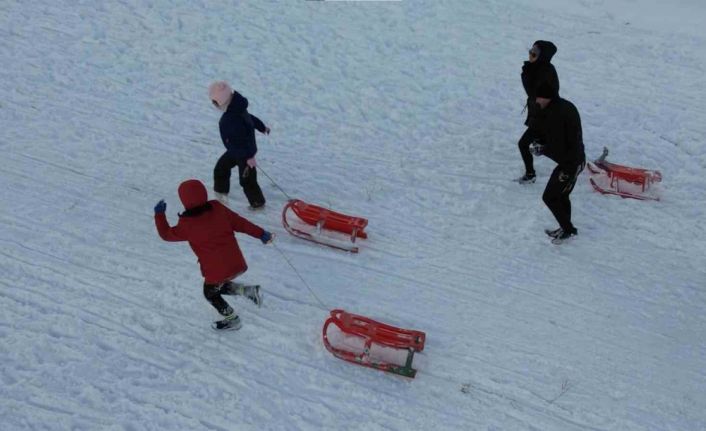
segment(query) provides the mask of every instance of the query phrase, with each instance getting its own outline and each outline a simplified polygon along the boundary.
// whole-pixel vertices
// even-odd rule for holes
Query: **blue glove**
[[[154,210],[155,214],[161,214],[165,213],[167,205],[164,201],[165,200],[161,200],[155,205]]]
[[[265,231],[264,232],[260,238],[263,244],[268,244],[272,242],[274,237],[274,235],[269,232]]]

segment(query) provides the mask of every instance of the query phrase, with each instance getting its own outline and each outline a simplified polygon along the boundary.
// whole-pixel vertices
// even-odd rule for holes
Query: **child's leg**
[[[261,306],[262,300],[261,296],[259,291],[260,289],[259,285],[246,285],[231,281],[223,284],[223,286],[220,291],[220,295],[238,295],[246,297],[255,303],[258,307]]]
[[[231,316],[234,312],[233,308],[222,298],[221,293],[221,288],[222,284],[210,284],[204,283],[203,290],[204,295],[206,299],[221,315],[226,316]]]
[[[533,162],[533,157],[529,150],[530,143],[536,138],[535,134],[532,130],[528,128],[524,133],[520,139],[518,143],[518,147],[525,167],[525,173],[534,175],[535,173]]]
[[[547,207],[549,208],[559,224],[561,229],[565,231],[570,231],[572,227],[570,220],[570,216],[568,215],[562,201],[563,197],[563,190],[565,186],[564,182],[560,181],[561,169],[557,166],[552,173],[544,191],[542,198]]]
[[[262,207],[265,203],[265,199],[261,189],[257,181],[257,168],[252,168],[248,166],[245,160],[238,161],[239,176],[240,184],[248,200],[251,207],[256,208]]]
[[[552,173],[543,195],[543,200],[557,220],[561,228],[566,232],[573,231],[575,228],[571,221],[571,205],[569,196],[575,185],[578,176],[583,169],[583,164],[568,172],[563,172],[561,167],[557,166]]]
[[[218,193],[227,194],[229,193],[230,187],[231,169],[238,164],[238,161],[230,157],[227,152],[220,157],[215,166],[214,171],[214,191]]]

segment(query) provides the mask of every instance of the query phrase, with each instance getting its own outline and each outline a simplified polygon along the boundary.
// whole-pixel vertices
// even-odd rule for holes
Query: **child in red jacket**
[[[259,286],[245,286],[231,281],[247,270],[247,265],[238,245],[234,232],[242,232],[259,239],[265,244],[272,242],[273,235],[235,213],[216,200],[208,201],[206,187],[198,180],[186,180],[179,186],[178,194],[186,210],[179,215],[179,221],[176,226],[170,227],[165,215],[166,203],[162,200],[154,207],[156,228],[161,238],[166,241],[187,241],[198,258],[204,280],[204,295],[209,302],[225,319],[214,323],[214,329],[240,329],[240,319],[229,304],[220,295],[244,295],[260,306]]]

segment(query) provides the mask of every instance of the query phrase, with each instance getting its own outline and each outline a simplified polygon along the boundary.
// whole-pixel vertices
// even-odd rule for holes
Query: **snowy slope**
[[[670,9],[648,0],[549,2],[542,6],[528,0],[422,2],[240,2],[222,7],[209,2],[5,2],[0,5],[0,173],[2,210],[0,214],[0,414],[3,430],[196,430],[433,429],[516,430],[706,430],[705,230],[706,106],[706,34],[693,24],[706,21],[706,6],[692,0],[679,0]],[[236,186],[232,208],[278,234],[277,249],[245,236],[239,240],[251,268],[242,280],[262,283],[266,304],[259,310],[241,300],[233,301],[245,323],[238,333],[215,334],[208,325],[217,316],[203,298],[197,264],[187,245],[161,242],[154,231],[152,206],[165,197],[171,223],[181,208],[175,191],[180,181],[195,176],[210,185],[213,165],[222,151],[217,129],[218,113],[207,103],[206,87],[212,79],[227,79],[250,100],[251,111],[273,128],[271,137],[259,138],[259,165],[288,195],[370,218],[369,235],[359,255],[349,255],[297,240],[282,230],[279,212],[287,198],[264,174],[261,181],[269,205],[264,213],[249,213]],[[597,195],[582,176],[572,196],[579,238],[567,246],[551,246],[541,230],[555,225],[540,196],[553,164],[538,160],[539,183],[524,188],[509,181],[523,171],[515,143],[522,132],[524,95],[518,75],[528,47],[539,38],[555,41],[563,96],[573,101],[581,111],[588,157],[597,157],[606,144],[614,161],[663,171],[662,202],[638,202]],[[330,308],[340,308],[427,333],[426,351],[415,359],[418,377],[411,381],[341,362],[325,351],[320,339],[321,326]]]

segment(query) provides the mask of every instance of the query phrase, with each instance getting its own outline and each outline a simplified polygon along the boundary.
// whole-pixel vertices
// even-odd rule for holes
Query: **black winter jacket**
[[[521,77],[523,86],[527,95],[527,117],[524,125],[533,128],[533,120],[537,112],[538,107],[535,102],[537,87],[543,82],[547,82],[555,91],[558,96],[560,86],[557,73],[551,62],[552,57],[556,54],[557,48],[552,42],[539,40],[533,44],[538,46],[540,50],[539,58],[533,63],[525,60],[522,70]]]
[[[255,116],[248,113],[247,109],[249,101],[235,90],[233,96],[227,110],[223,114],[219,122],[220,135],[229,155],[236,159],[248,159],[254,157],[257,151],[254,129],[264,133],[266,128],[263,122]]]
[[[560,165],[565,172],[571,172],[579,165],[585,162],[585,155],[580,117],[576,108],[570,101],[560,98],[555,98],[537,116],[537,125],[544,147],[544,154]]]

